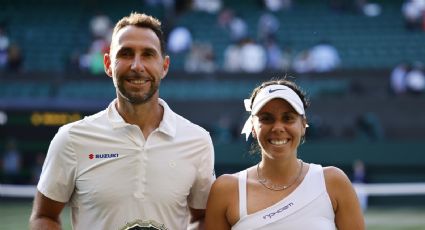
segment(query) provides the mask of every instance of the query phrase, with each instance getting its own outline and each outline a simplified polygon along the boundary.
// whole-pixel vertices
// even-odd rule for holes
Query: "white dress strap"
[[[246,192],[247,182],[247,172],[248,171],[244,170],[238,173],[239,177],[238,175],[239,199],[239,217],[240,219],[246,216],[247,216],[247,196]]]
[[[289,229],[322,229],[333,230],[335,229],[333,208],[326,190],[322,167],[319,165],[310,164],[309,170],[303,180],[297,188],[286,197],[269,207],[251,214],[247,215],[246,186],[246,175],[239,175],[239,200],[240,204],[239,206],[240,212],[247,216],[240,215],[240,219],[236,224],[232,226],[232,230],[255,230],[259,229],[276,230],[281,230],[283,225]],[[319,225],[313,228],[311,223],[304,223],[304,216],[309,216],[310,219],[314,220],[313,225]],[[316,202],[321,203],[316,207]],[[322,219],[322,215],[327,217]]]

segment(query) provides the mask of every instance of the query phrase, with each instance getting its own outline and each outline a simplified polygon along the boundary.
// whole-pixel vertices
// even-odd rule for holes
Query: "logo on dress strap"
[[[274,215],[278,214],[286,210],[292,206],[294,205],[291,201],[290,203],[282,207],[275,211],[270,213],[263,216],[263,219],[267,219],[267,218],[271,219]]]

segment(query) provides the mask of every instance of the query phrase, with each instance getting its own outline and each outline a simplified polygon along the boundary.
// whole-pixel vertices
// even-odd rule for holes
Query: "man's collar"
[[[158,100],[160,105],[162,106],[164,110],[163,117],[159,125],[158,130],[159,131],[163,133],[172,137],[174,137],[176,133],[176,115],[169,107],[167,103],[163,100],[159,98]],[[116,107],[117,99],[114,99],[109,105],[107,111],[107,117],[111,124],[114,129],[119,128],[121,128],[130,125],[129,123],[125,122],[125,121],[119,113]]]
[[[164,109],[163,118],[161,122],[160,123],[158,130],[170,136],[170,137],[174,137],[176,133],[176,114],[173,112],[165,101],[159,98],[159,103]]]

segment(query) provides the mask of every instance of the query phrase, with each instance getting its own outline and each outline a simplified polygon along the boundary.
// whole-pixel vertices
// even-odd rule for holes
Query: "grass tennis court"
[[[386,208],[371,207],[365,214],[366,221],[368,230],[425,230],[425,208],[412,208],[384,207]],[[31,201],[27,200],[23,201],[10,201],[0,200],[0,230],[6,230],[27,229],[28,221],[31,209]],[[66,208],[62,218],[64,230],[70,230],[69,208]]]

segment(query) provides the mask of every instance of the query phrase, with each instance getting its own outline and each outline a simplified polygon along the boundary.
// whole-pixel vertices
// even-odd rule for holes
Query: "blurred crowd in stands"
[[[214,44],[208,41],[197,41],[190,29],[184,26],[172,23],[164,27],[170,30],[165,31],[168,35],[168,52],[172,54],[183,54],[185,60],[183,67],[185,71],[190,72],[210,73],[219,70],[230,72],[239,72],[256,73],[264,71],[280,71],[287,72],[292,70],[297,73],[311,73],[332,71],[340,67],[342,61],[338,50],[332,43],[329,38],[325,38],[313,46],[296,53],[295,54],[290,44],[283,44],[278,40],[277,32],[283,29],[278,18],[273,13],[285,10],[290,10],[293,4],[292,0],[263,0],[260,5],[265,9],[258,20],[256,25],[249,25],[243,17],[239,15],[231,8],[224,8],[221,0],[197,1],[163,1],[146,0],[145,4],[152,6],[161,4],[165,7],[175,9],[171,15],[177,18],[176,14],[186,10],[201,11],[217,15],[217,24],[228,33],[231,42],[224,51],[224,53],[215,53]],[[108,48],[110,35],[113,23],[107,15],[99,12],[91,19],[90,24],[93,40],[86,53],[80,56],[76,55],[72,58],[79,70],[87,71],[93,74],[103,74],[102,61],[102,55]],[[364,0],[346,1],[332,0],[330,4],[331,8],[337,11],[352,11],[359,12],[367,16],[376,16],[380,14],[380,8],[378,4],[368,2]],[[402,12],[411,11],[404,8],[419,10],[421,0],[409,0],[403,5]],[[223,63],[217,63],[217,55],[225,56]],[[422,23],[423,10],[420,11],[421,19],[415,19],[415,24]],[[249,30],[257,30],[255,37],[249,35]],[[407,25],[410,19],[406,16]]]
[[[294,51],[290,43],[279,40],[278,31],[285,29],[274,13],[282,11],[290,11],[296,1],[288,0],[258,0],[263,10],[255,25],[249,24],[242,16],[237,14],[233,9],[226,7],[222,0],[143,0],[146,7],[165,7],[168,19],[162,21],[169,24],[164,26],[167,37],[167,50],[170,56],[184,59],[182,67],[184,71],[191,73],[212,73],[216,71],[221,71],[239,73],[260,73],[264,71],[287,72],[294,72],[298,74],[313,73],[322,73],[336,70],[342,67],[343,60],[338,50],[332,43],[332,38],[324,38],[315,44],[300,51]],[[68,70],[72,71],[87,72],[93,74],[103,74],[103,54],[108,51],[114,21],[106,14],[98,10],[88,23],[90,29],[92,41],[85,52],[75,51],[70,54],[68,65]],[[199,11],[215,15],[217,25],[227,33],[222,36],[228,36],[230,41],[222,53],[218,53],[211,41],[199,41],[194,35],[190,28],[173,22],[175,18],[187,11]],[[390,78],[391,89],[395,94],[410,93],[422,93],[425,87],[423,78],[424,74],[421,60],[417,60],[412,63],[403,62],[395,66]],[[410,30],[425,30],[425,0],[405,0],[401,7],[401,12],[404,17],[406,28]],[[344,1],[340,0],[331,0],[328,5],[336,12],[355,12],[371,17],[378,16],[381,12],[381,5],[364,0]],[[9,63],[7,68],[18,70],[22,61],[22,56],[19,52],[19,47],[7,48],[9,42],[4,30],[0,30],[0,49],[1,53],[0,64],[4,66]],[[223,57],[222,63],[217,62],[219,56]],[[248,31],[256,31],[255,37]],[[7,56],[11,56],[10,61],[5,61]],[[9,55],[5,55],[5,50],[9,50]]]
[[[291,0],[277,1],[264,0],[263,5],[268,11],[261,15],[257,25],[250,25],[241,17],[236,14],[232,9],[227,8],[221,9],[222,2],[218,0],[210,0],[206,5],[204,1],[193,1],[190,9],[209,12],[217,14],[217,23],[227,32],[232,41],[222,54],[216,54],[211,42],[197,41],[190,29],[184,26],[177,25],[168,30],[168,42],[167,50],[172,55],[181,54],[185,57],[184,64],[184,70],[188,72],[209,73],[219,70],[234,72],[258,73],[266,70],[281,71],[288,71],[294,69],[297,73],[320,72],[331,71],[339,67],[341,61],[337,49],[330,43],[325,41],[298,54],[294,58],[290,47],[282,47],[276,40],[276,34],[280,27],[280,21],[271,12],[290,8]],[[113,24],[110,18],[105,14],[98,12],[91,20],[89,24],[93,40],[86,53],[79,56],[72,57],[75,66],[80,70],[89,72],[93,74],[103,74],[102,54],[108,50],[110,36]],[[224,62],[221,67],[216,61],[216,55],[220,55],[224,55]],[[256,29],[258,34],[255,38],[249,36],[248,29]],[[161,1],[145,1],[152,5]]]
[[[143,0],[143,7],[162,7],[166,13],[161,19],[165,25],[169,53],[183,59],[183,70],[189,72],[208,73],[219,71],[257,73],[264,71],[276,71],[302,73],[326,72],[341,68],[344,60],[341,56],[337,47],[332,43],[332,37],[324,37],[316,44],[301,50],[294,50],[291,43],[279,37],[277,32],[285,29],[285,25],[281,25],[282,21],[275,15],[282,11],[291,11],[298,1],[292,0],[257,0],[257,7],[262,9],[261,14],[254,25],[249,23],[223,0]],[[84,51],[78,46],[68,55],[65,71],[86,72],[93,74],[103,74],[103,53],[108,51],[112,28],[115,23],[108,14],[97,9],[88,23],[92,39]],[[230,37],[229,43],[223,51],[216,49],[212,41],[198,40],[191,29],[177,23],[179,17],[187,12],[204,12],[211,15],[216,15],[216,23],[227,33],[222,36]],[[0,26],[0,70],[18,72],[23,70],[24,54],[19,45],[10,38],[7,32],[7,24],[3,22]],[[382,10],[379,4],[370,2],[366,0],[332,0],[327,3],[331,9],[338,13],[356,13],[371,17],[379,16]],[[401,8],[407,30],[425,30],[425,0],[405,0]],[[251,31],[257,31],[255,36]],[[133,9],[137,12],[142,9]]]
[[[22,71],[23,57],[20,46],[9,38],[6,27],[3,23],[0,22],[0,74],[2,71],[13,72],[18,72]]]
[[[391,73],[390,80],[391,92],[395,95],[401,95],[406,94],[417,95],[425,93],[425,77],[424,66],[422,62],[416,61],[418,62],[411,63],[407,62],[403,62],[398,65],[393,69]]]
[[[406,28],[409,30],[420,30],[424,31],[425,29],[425,1],[423,0],[405,0],[403,4],[401,9],[402,13],[405,23]]]
[[[291,0],[262,0],[262,5],[266,10],[258,20],[257,25],[250,25],[230,8],[222,8],[222,0],[193,1],[189,4],[185,1],[162,1],[146,0],[145,4],[149,6],[162,5],[168,8],[176,3],[184,6],[174,5],[175,9],[180,11],[184,10],[203,11],[217,15],[217,24],[225,31],[230,38],[231,42],[222,54],[217,54],[212,43],[208,41],[197,41],[190,29],[184,26],[172,24],[164,27],[169,28],[167,32],[168,52],[172,55],[184,54],[184,70],[188,72],[209,73],[219,70],[234,72],[258,73],[266,70],[279,71],[288,71],[294,69],[297,73],[320,72],[331,71],[339,67],[341,61],[337,49],[329,42],[325,41],[294,56],[290,46],[283,47],[276,39],[276,34],[280,27],[280,22],[272,12],[283,10],[289,10],[292,4]],[[82,54],[76,51],[72,53],[68,64],[72,69],[97,74],[103,74],[103,53],[108,50],[113,24],[109,16],[98,11],[91,19],[89,23],[92,39],[91,43],[86,52]],[[216,55],[224,55],[224,61],[221,67],[216,61]],[[257,30],[257,37],[250,37],[248,30]]]

